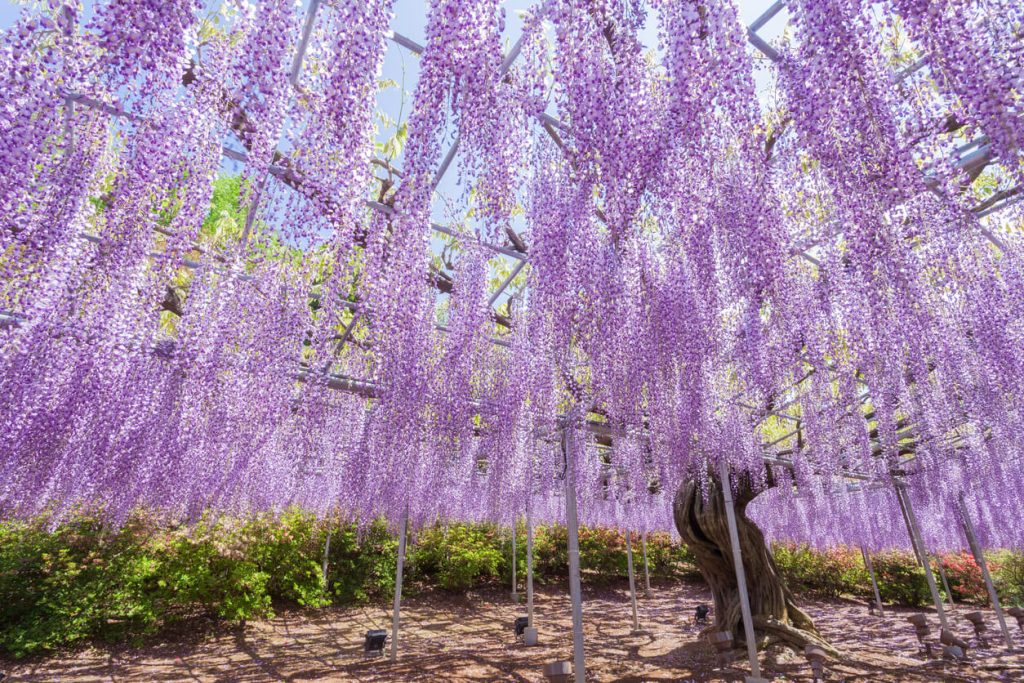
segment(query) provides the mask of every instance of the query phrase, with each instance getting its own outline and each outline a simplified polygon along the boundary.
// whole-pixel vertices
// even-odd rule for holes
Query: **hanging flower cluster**
[[[0,40],[7,68],[0,77],[0,209],[0,515],[21,515],[99,504],[116,521],[141,504],[186,519],[210,509],[237,513],[289,506],[397,519],[562,520],[567,495],[576,495],[581,522],[644,530],[672,528],[672,496],[683,482],[713,478],[724,460],[764,496],[755,515],[774,536],[881,546],[907,543],[891,483],[906,486],[930,548],[961,545],[952,522],[961,492],[986,543],[1020,544],[1022,526],[1010,512],[1021,502],[1024,273],[1014,210],[999,224],[978,217],[971,183],[991,165],[999,183],[1019,172],[1021,142],[1019,36],[986,9],[1010,4],[889,2],[927,56],[932,78],[910,99],[881,47],[889,29],[865,0],[796,0],[789,4],[794,33],[778,64],[782,109],[762,114],[744,29],[732,1],[546,0],[528,9],[520,42],[505,40],[503,10],[497,0],[431,0],[404,153],[377,157],[374,117],[392,10],[390,0],[226,5],[212,21],[199,3],[106,0],[87,24],[60,2],[26,13]],[[465,192],[445,208],[457,246],[435,254],[436,184],[449,164]],[[993,152],[972,166],[948,155],[963,130],[988,137]],[[225,210],[217,178],[224,154],[245,164],[237,196]],[[647,25],[657,26],[657,52],[640,40]],[[959,46],[969,33],[977,48],[965,59]]]

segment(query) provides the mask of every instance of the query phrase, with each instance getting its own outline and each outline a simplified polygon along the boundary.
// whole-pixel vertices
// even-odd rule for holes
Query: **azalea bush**
[[[804,544],[774,543],[772,549],[776,563],[790,590],[829,598],[850,597],[873,599],[870,577],[859,550],[854,548],[834,548],[822,551]],[[890,550],[871,554],[882,601],[905,606],[923,606],[931,603],[931,595],[924,572],[912,552]],[[940,564],[944,570],[955,601],[979,605],[989,605],[989,599],[980,568],[968,551],[941,554],[933,560],[936,584],[941,592],[943,588],[937,569]],[[1007,551],[996,551],[988,557],[989,568],[1004,600],[1020,602],[1024,583],[1024,554]]]
[[[993,554],[993,560],[990,564],[990,570],[993,575],[993,579],[1000,597],[1009,606],[1024,606],[1024,553],[1007,551],[1003,550]]]
[[[502,566],[511,562],[510,554],[504,553],[498,529],[492,525],[453,524],[428,528],[419,533],[410,558],[410,568],[416,578],[425,583],[434,583],[441,588],[449,590],[464,590],[483,583],[494,581],[500,576]]]
[[[804,592],[828,598],[837,598],[844,595],[860,595],[871,590],[869,575],[863,563],[860,553],[852,548],[838,548],[827,551],[818,551],[807,545],[787,544],[779,544],[773,545],[773,552],[776,563],[789,588],[796,592]]]
[[[610,529],[581,527],[579,531],[580,567],[588,581],[602,582],[627,576],[627,553],[624,533]],[[688,549],[676,542],[666,533],[656,533],[648,535],[648,571],[652,577],[675,578],[699,576]],[[539,526],[535,531],[535,573],[541,580],[562,581],[568,574],[567,534],[565,526]],[[634,534],[632,539],[634,556],[634,567],[637,572],[642,571],[642,542],[639,534]]]
[[[103,524],[100,516],[83,512],[55,526],[48,517],[0,523],[0,602],[4,607],[0,628],[0,651],[18,657],[94,639],[137,640],[175,621],[208,617],[234,623],[273,616],[275,608],[319,608],[390,599],[394,586],[398,543],[396,530],[381,519],[359,525],[340,519],[325,519],[291,508],[278,515],[204,518],[190,525],[168,526],[139,511],[116,529]],[[491,524],[438,524],[412,531],[407,552],[406,585],[409,592],[438,588],[450,591],[511,586],[511,530]],[[830,598],[869,598],[872,588],[859,551],[845,547],[822,552],[806,545],[776,544],[772,548],[778,568],[794,593]],[[586,584],[620,581],[627,576],[625,536],[615,529],[582,527],[579,534],[581,567]],[[884,602],[920,607],[931,602],[924,574],[910,552],[887,552],[872,554]],[[534,528],[534,570],[537,583],[560,583],[567,575],[566,528],[558,525]],[[647,535],[649,573],[653,579],[700,578],[689,551],[663,532]],[[940,556],[956,600],[984,604],[987,600],[979,569],[968,554],[959,553]],[[990,556],[990,569],[1006,602],[1020,604],[1024,595],[1024,554],[1000,550]],[[526,587],[526,528],[520,520],[516,550],[520,591]],[[642,536],[633,535],[633,550],[638,582],[642,582]],[[329,534],[327,573],[323,573],[324,549]]]
[[[939,558],[955,601],[988,606],[990,601],[980,567],[968,550],[958,553],[949,553],[943,555]],[[999,568],[997,563],[990,563],[990,572]]]

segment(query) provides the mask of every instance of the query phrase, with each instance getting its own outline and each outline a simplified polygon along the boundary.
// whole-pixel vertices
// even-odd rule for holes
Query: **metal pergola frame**
[[[575,476],[570,455],[575,428],[610,437],[625,433],[620,428],[573,413],[550,418],[561,434],[562,447],[566,457],[565,485],[569,536],[570,586],[573,605],[575,680],[582,683],[585,676],[579,572],[578,539],[576,535]],[[757,423],[769,416],[795,423],[796,428],[764,446],[764,465],[794,468],[795,450],[788,458],[771,449],[800,435],[801,418],[785,411],[800,403],[799,387],[816,372],[828,372],[830,368],[817,368],[804,357],[797,362],[811,367],[780,393],[793,395],[781,405],[762,408],[743,400],[744,390],[729,402],[748,411]],[[517,262],[487,300],[493,316],[495,303],[530,262],[527,248],[521,237],[512,233],[507,244],[480,242],[484,249]],[[332,389],[369,398],[378,396],[378,386],[371,380],[349,377],[302,365],[293,377],[300,382],[315,378]],[[758,664],[734,516],[730,514],[729,523],[740,590],[753,680],[760,676]],[[293,86],[297,86],[322,0],[309,0],[289,77]],[[747,42],[774,64],[784,58],[758,32],[786,7],[779,0],[746,28]],[[145,121],[114,103],[101,101],[81,93],[65,92],[61,94],[69,112],[77,105],[138,123]],[[982,169],[994,160],[987,138],[981,137],[962,146],[956,162],[957,167],[970,171]],[[996,194],[970,209],[980,220],[1022,199],[1019,185]],[[402,567],[408,511],[402,525],[390,657],[397,656]],[[789,254],[820,267],[813,250],[842,234],[840,225],[825,237],[791,245]],[[908,497],[900,491],[906,487],[900,477],[891,476],[908,518],[907,525],[915,549],[924,552]],[[296,169],[276,162],[282,151],[276,146],[267,172],[295,190]],[[558,131],[571,134],[571,127],[547,114],[539,114],[539,123],[561,150],[565,147]],[[242,237],[243,243],[250,235],[267,178],[263,177],[254,191]],[[851,469],[839,475],[852,489],[881,483],[876,476]],[[438,167],[432,186],[436,189],[458,153],[459,140],[457,135]],[[335,348],[335,356],[347,344],[360,317],[359,303],[343,302],[354,313]],[[425,47],[393,30],[386,36],[394,45],[420,55]],[[498,75],[506,74],[520,54],[522,35],[505,54]],[[459,227],[430,223],[433,232],[458,239],[468,238]],[[892,77],[897,84],[928,64],[927,55]],[[249,155],[225,145],[221,149],[223,157],[245,164]],[[24,319],[12,311],[0,311],[0,328],[21,323]],[[209,268],[222,269],[222,265],[185,258],[180,264],[194,270]],[[394,213],[391,207],[378,201],[365,200],[365,207],[386,215]],[[981,235],[1002,251],[1006,245],[982,224]],[[961,498],[961,512],[973,550],[977,543]],[[943,611],[931,572],[926,571],[939,614],[945,626]],[[532,593],[532,563],[528,563],[528,588],[531,628],[533,624]],[[103,238],[82,232],[80,238],[99,244]],[[512,346],[506,338],[492,337],[494,345]],[[151,229],[166,236],[173,233],[155,223]],[[726,483],[730,474],[723,460],[721,476]],[[939,194],[937,183],[926,179],[926,184]],[[988,580],[991,595],[998,611],[998,600]],[[854,409],[870,395],[865,389]],[[723,485],[727,499],[731,494],[729,485]],[[533,539],[527,510],[529,541]],[[200,244],[193,248],[203,255]],[[1000,610],[1000,622],[1007,633]]]

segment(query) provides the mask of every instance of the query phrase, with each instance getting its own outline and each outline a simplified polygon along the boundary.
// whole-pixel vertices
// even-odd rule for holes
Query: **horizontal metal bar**
[[[509,341],[495,337],[491,337],[489,340],[492,344],[505,347],[510,349],[512,345]],[[449,331],[448,327],[440,324],[435,324],[435,329],[442,332],[446,333],[450,332]]]
[[[917,71],[924,67],[928,62],[928,57],[924,56],[919,59],[908,67],[896,73],[893,78],[893,81],[896,85],[900,83]]]
[[[984,217],[1002,210],[1024,199],[1024,193],[1017,192],[1013,195],[1005,197],[996,202],[978,213],[979,218]],[[983,229],[983,234],[986,230],[988,229]]]
[[[506,55],[499,68],[499,77],[503,77],[510,69],[512,64],[518,57],[521,52],[523,37],[521,34],[520,36]]]
[[[564,132],[571,133],[571,128],[556,118],[542,112],[539,116],[542,123],[548,124]]]
[[[747,34],[747,38],[750,43],[772,61],[777,62],[781,60],[781,56],[779,52],[772,47],[758,35],[755,31],[748,29]]]
[[[732,403],[735,405],[757,413],[764,412],[769,415],[773,415],[777,417],[799,423],[802,419],[773,410],[761,411],[757,408],[741,401],[733,401]]]
[[[442,179],[456,155],[458,150],[460,140],[457,133],[452,144],[437,170],[432,181],[432,190],[436,190]]]
[[[116,117],[126,118],[133,121],[140,121],[144,118],[130,113],[114,105],[103,102],[82,94],[66,92],[64,95],[65,99],[75,102],[104,113]]]
[[[793,430],[778,438],[768,443],[762,443],[761,446],[764,450],[773,446],[774,446],[783,441],[799,434],[799,430]]]
[[[294,59],[290,76],[290,81],[293,85],[297,85],[302,66],[315,21],[316,14],[321,0],[310,0],[310,4],[308,8],[300,40],[296,48],[296,54]]]
[[[769,7],[765,12],[747,27],[749,31],[757,32],[766,24],[780,12],[785,8],[782,0],[777,0],[774,4]]]
[[[395,43],[417,54],[422,54],[424,47],[411,39],[395,31],[390,31],[386,37]]]
[[[521,260],[516,265],[511,272],[495,292],[490,296],[487,306],[492,307],[505,289],[515,278],[524,267],[526,264],[526,260]]]
[[[480,242],[481,245],[493,251],[524,261],[528,259],[527,255],[509,248],[485,242]],[[431,222],[430,226],[433,231],[460,239],[473,240],[475,237],[463,233],[446,226]],[[389,206],[372,200],[368,200],[363,203],[368,207],[390,216],[395,211]]]

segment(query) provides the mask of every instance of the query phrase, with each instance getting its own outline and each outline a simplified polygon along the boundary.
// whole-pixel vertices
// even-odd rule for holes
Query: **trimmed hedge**
[[[4,606],[0,629],[0,651],[18,657],[51,650],[88,639],[137,640],[174,622],[197,617],[221,619],[236,623],[272,615],[275,604],[318,608],[388,598],[393,589],[398,540],[382,520],[362,527],[334,520],[323,521],[295,509],[276,516],[206,519],[188,527],[169,527],[140,512],[118,529],[110,529],[88,513],[52,528],[47,519],[0,522],[0,603]],[[456,591],[509,583],[511,572],[511,532],[489,524],[449,524],[420,529],[412,537],[406,566],[409,591],[431,588]],[[776,544],[772,549],[781,573],[795,592],[829,598],[844,597],[869,598],[872,589],[858,551],[843,548],[822,552],[798,545]],[[616,581],[627,575],[625,536],[615,530],[580,528],[581,568],[587,583]],[[905,605],[922,605],[930,602],[924,575],[910,553],[889,552],[873,555],[883,600]],[[566,529],[559,526],[541,526],[534,529],[535,580],[540,583],[564,581],[567,573]],[[650,574],[656,578],[700,578],[687,549],[673,542],[668,534],[650,534],[647,539]],[[978,568],[969,555],[958,553],[941,557],[955,600],[983,604],[988,601]],[[991,554],[990,566],[1003,598],[1014,605],[1024,603],[1024,554],[1001,551]],[[526,533],[520,523],[516,559],[520,585],[526,580]],[[327,581],[322,576],[323,551],[328,532],[331,536]],[[640,537],[633,537],[637,572],[643,571]]]

